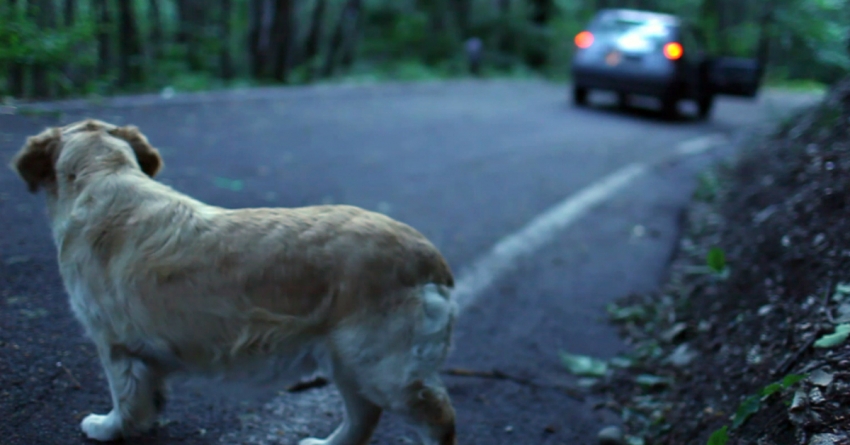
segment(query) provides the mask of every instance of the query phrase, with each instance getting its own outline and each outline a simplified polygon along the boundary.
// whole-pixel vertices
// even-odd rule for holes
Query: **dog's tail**
[[[457,313],[457,305],[455,301],[451,299],[450,290],[447,286],[430,283],[422,287],[420,292],[421,304],[421,311],[418,335],[429,336],[450,328]]]

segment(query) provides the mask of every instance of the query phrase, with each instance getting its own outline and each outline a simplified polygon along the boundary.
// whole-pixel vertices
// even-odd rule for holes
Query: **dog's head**
[[[10,166],[26,183],[30,192],[35,193],[41,188],[55,190],[58,183],[63,180],[74,180],[83,170],[95,168],[111,168],[128,166],[142,171],[150,177],[154,177],[162,168],[163,163],[158,151],[150,145],[146,137],[134,126],[119,126],[93,119],[88,119],[60,127],[52,127],[35,136],[29,137],[26,143],[14,157]]]

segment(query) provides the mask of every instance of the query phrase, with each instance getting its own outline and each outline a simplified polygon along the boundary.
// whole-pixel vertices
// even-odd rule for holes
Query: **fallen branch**
[[[558,384],[543,384],[537,383],[532,380],[510,375],[499,370],[484,371],[461,368],[451,368],[441,371],[445,374],[454,376],[480,378],[509,381],[534,388],[549,389],[557,389],[563,391],[570,396],[580,401],[584,401],[584,394],[579,390],[568,385]]]
[[[443,374],[454,376],[490,379],[509,381],[526,386],[545,389],[557,389],[563,391],[572,397],[583,402],[584,398],[582,391],[568,385],[558,384],[540,384],[528,379],[513,376],[498,370],[484,371],[459,368],[450,368],[442,371]],[[287,388],[287,392],[296,393],[318,388],[324,387],[330,384],[329,380],[323,377],[317,377],[313,379],[301,382]]]
[[[772,375],[775,376],[782,375],[788,372],[791,367],[797,362],[805,351],[812,347],[812,345],[816,342],[820,335],[820,331],[814,333],[804,344],[791,355],[784,360],[777,368],[772,371]]]
[[[812,347],[822,333],[819,328],[804,344],[791,355],[784,360],[772,373],[773,377],[787,373],[790,369],[800,358],[805,351]],[[832,316],[827,307],[829,303],[830,292],[833,283],[829,282],[824,293],[822,304],[823,308],[826,313],[831,322]]]
[[[57,362],[57,366],[64,370],[65,372],[73,383],[76,389],[80,389],[81,385],[79,381],[75,378],[69,369],[61,362]]]

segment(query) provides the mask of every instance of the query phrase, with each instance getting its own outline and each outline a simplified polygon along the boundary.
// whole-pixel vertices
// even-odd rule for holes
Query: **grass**
[[[794,92],[811,93],[822,93],[826,91],[828,87],[826,84],[813,80],[801,79],[797,80],[779,79],[773,79],[767,78],[764,83],[764,87],[772,89]]]

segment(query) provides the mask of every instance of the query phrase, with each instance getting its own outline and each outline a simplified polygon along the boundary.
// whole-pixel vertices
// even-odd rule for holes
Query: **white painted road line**
[[[704,136],[687,140],[677,145],[675,149],[676,154],[684,156],[700,154],[716,146],[728,143],[728,138],[722,134],[711,134]]]
[[[591,209],[615,194],[624,187],[647,171],[649,164],[635,163],[627,166],[590,185],[565,199],[532,220],[519,231],[503,238],[488,252],[459,274],[453,295],[461,312],[473,304],[483,293],[489,287],[503,275],[514,268],[520,258],[532,253],[549,242],[560,232],[583,216]],[[676,146],[674,155],[689,156],[702,153],[727,141],[723,134],[711,134],[684,141]]]
[[[506,272],[514,268],[519,258],[535,251],[553,239],[558,233],[581,217],[590,209],[614,194],[633,180],[644,173],[646,169],[645,164],[631,164],[570,196],[535,218],[519,231],[502,239],[486,254],[473,263],[471,267],[462,271],[453,292],[453,296],[457,302],[459,310],[463,311],[477,300],[487,288]]]

